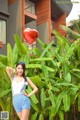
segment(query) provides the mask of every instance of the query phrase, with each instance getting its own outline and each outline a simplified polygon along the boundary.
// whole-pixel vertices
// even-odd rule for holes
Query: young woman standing
[[[20,120],[29,120],[30,106],[30,102],[29,97],[34,94],[38,91],[38,89],[29,78],[25,76],[25,63],[23,62],[18,62],[16,65],[16,69],[14,69],[8,66],[6,67],[6,71],[11,81],[12,85],[12,100],[13,106]],[[25,83],[26,83],[31,86],[33,90],[32,91],[31,93],[27,94],[25,91],[26,86]],[[15,72],[15,76],[14,74]]]

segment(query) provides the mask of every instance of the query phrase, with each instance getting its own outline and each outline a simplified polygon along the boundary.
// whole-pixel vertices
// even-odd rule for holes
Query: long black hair
[[[21,65],[23,70],[23,72],[22,76],[25,80],[26,83],[27,79],[25,75],[25,71],[26,67],[24,62],[19,62],[16,64],[16,68],[18,65]]]

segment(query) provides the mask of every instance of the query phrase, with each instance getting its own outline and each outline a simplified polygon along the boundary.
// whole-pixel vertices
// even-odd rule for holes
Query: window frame
[[[9,14],[7,14],[0,12],[0,19],[1,19],[5,21],[6,21],[6,42],[4,43],[1,41],[3,45],[7,45],[7,40],[8,28],[8,20]]]
[[[5,21],[5,26],[6,24],[5,29],[6,30],[5,37],[5,43],[2,42],[4,41],[0,41],[3,43],[1,44],[6,44],[7,42],[7,21],[1,18],[0,19],[0,20]]]

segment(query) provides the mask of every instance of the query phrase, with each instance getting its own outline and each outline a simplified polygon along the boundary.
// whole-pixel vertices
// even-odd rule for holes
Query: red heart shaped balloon
[[[23,32],[24,39],[27,41],[30,46],[34,41],[36,41],[38,37],[38,31],[34,29],[26,28],[25,28]]]

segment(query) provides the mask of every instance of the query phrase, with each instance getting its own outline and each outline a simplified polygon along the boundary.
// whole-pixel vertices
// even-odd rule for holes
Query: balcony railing
[[[30,0],[25,0],[25,12],[28,12],[35,15],[35,4],[29,1]]]

